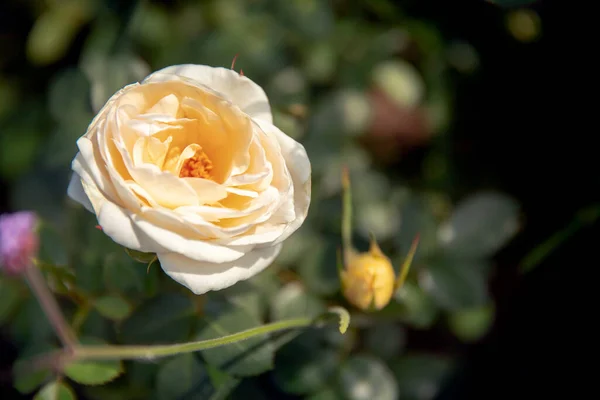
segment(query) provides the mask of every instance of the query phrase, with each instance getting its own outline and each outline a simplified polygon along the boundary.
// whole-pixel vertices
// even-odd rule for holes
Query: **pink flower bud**
[[[22,272],[31,265],[33,257],[37,254],[39,243],[37,234],[35,230],[37,223],[37,218],[34,212],[26,211],[0,215],[0,267],[5,273],[12,274],[17,274]]]

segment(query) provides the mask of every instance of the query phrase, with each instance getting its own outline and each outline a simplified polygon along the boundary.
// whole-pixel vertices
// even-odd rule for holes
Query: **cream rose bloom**
[[[197,294],[223,289],[255,275],[271,264],[280,251],[283,241],[300,227],[307,215],[311,192],[311,166],[304,147],[274,126],[267,95],[256,83],[232,70],[201,65],[178,65],[165,68],[150,75],[141,82],[127,86],[112,96],[91,123],[85,135],[76,141],[79,151],[72,163],[73,174],[67,194],[96,215],[102,230],[118,244],[137,251],[156,253],[162,268],[173,279]]]

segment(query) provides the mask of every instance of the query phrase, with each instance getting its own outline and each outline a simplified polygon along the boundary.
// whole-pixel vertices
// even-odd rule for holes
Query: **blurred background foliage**
[[[542,19],[533,1],[514,0],[475,1],[461,13],[463,20],[452,25],[449,6],[438,2],[375,0],[189,0],[167,1],[71,0],[5,0],[0,7],[0,171],[3,210],[34,209],[44,218],[42,256],[44,271],[81,338],[112,343],[143,344],[205,339],[285,318],[315,314],[331,303],[349,307],[341,295],[335,264],[340,235],[342,163],[349,166],[353,186],[355,242],[364,251],[371,231],[398,269],[416,233],[422,238],[407,284],[384,310],[371,314],[352,309],[351,329],[341,337],[335,326],[157,361],[98,366],[88,372],[68,374],[62,388],[65,400],[74,393],[86,399],[266,398],[434,400],[454,372],[463,347],[484,337],[495,322],[497,300],[490,283],[499,272],[498,255],[524,227],[523,205],[499,179],[488,178],[489,164],[465,163],[470,149],[460,148],[468,119],[477,119],[477,97],[465,101],[460,92],[489,81],[489,47],[502,42],[504,55],[517,57],[544,37]],[[229,67],[237,54],[236,68],[265,88],[271,102],[276,126],[305,145],[313,166],[313,197],[309,217],[301,229],[286,242],[283,253],[269,270],[231,289],[197,298],[165,276],[155,264],[147,271],[96,229],[93,216],[68,201],[65,194],[76,143],[97,111],[115,91],[163,67],[184,62]],[[4,277],[0,279],[0,322],[7,344],[20,358],[57,345],[41,311],[22,283]],[[47,376],[12,377],[16,389],[11,396],[33,394],[44,384],[54,384]],[[486,129],[493,130],[494,120],[476,126],[475,143],[485,147]]]

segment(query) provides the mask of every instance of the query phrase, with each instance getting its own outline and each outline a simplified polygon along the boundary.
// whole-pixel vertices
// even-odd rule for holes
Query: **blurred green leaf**
[[[111,381],[116,378],[124,372],[121,362],[117,361],[102,361],[78,361],[72,362],[65,366],[64,372],[67,377],[80,384],[87,385],[100,385]]]
[[[448,317],[448,323],[453,333],[460,339],[467,342],[475,341],[479,339],[488,332],[494,321],[495,311],[492,303],[485,306],[462,310],[451,313]]]
[[[112,340],[115,335],[113,322],[108,319],[104,317],[95,309],[91,309],[86,316],[85,320],[82,325],[80,330],[81,334],[86,336],[93,337],[100,337]]]
[[[333,388],[328,387],[318,392],[313,394],[306,397],[309,400],[338,400],[340,397],[339,393]]]
[[[76,398],[75,394],[70,387],[63,382],[59,381],[54,381],[47,384],[35,395],[34,400],[75,400]]]
[[[49,123],[48,119],[41,101],[21,102],[20,107],[27,110],[27,113],[17,113],[5,119],[0,127],[2,131],[0,138],[0,176],[6,179],[11,180],[18,178],[34,166],[38,152],[39,147],[42,143],[44,129]]]
[[[305,78],[299,69],[291,67],[287,67],[276,73],[270,81],[265,90],[269,95],[269,101],[273,102],[273,104],[277,104],[281,107],[288,107],[295,104],[304,104],[307,100],[307,84]]]
[[[333,349],[324,347],[311,349],[297,346],[297,342],[292,342],[277,353],[275,364],[277,367],[273,372],[273,378],[278,387],[287,393],[299,395],[307,394],[316,392],[327,384],[337,369],[339,364],[339,355]]]
[[[10,279],[0,276],[0,326],[4,325],[9,320],[21,301],[20,291],[18,287],[18,281]]]
[[[334,241],[333,237],[315,234],[311,239],[310,251],[300,261],[297,267],[303,282],[311,292],[321,295],[331,295],[339,290],[340,284],[336,266],[338,243]]]
[[[348,89],[341,89],[323,97],[318,103],[314,105],[309,121],[309,137],[307,145],[310,145],[312,140],[319,140],[323,145],[323,140],[328,137],[342,139],[346,136],[354,137],[364,133],[372,117],[372,112],[369,100],[366,95],[360,91]],[[322,149],[330,154],[333,149]]]
[[[379,359],[370,356],[362,355],[357,355],[350,358],[344,363],[340,372],[339,379],[340,388],[346,400],[394,400],[398,398],[398,387],[394,376],[387,366]]]
[[[87,78],[81,70],[76,68],[70,68],[59,71],[49,85],[48,108],[51,115],[55,120],[66,125],[71,125],[75,124],[81,130],[80,136],[84,134],[87,126],[91,121],[92,117],[90,99],[90,85]],[[67,143],[66,139],[63,143]]]
[[[68,255],[63,243],[64,238],[63,237],[56,227],[44,221],[41,225],[38,232],[40,244],[38,259],[46,263],[48,263],[54,266],[64,266],[68,264]]]
[[[129,53],[119,53],[114,55],[110,55],[99,53],[95,53],[82,60],[81,67],[85,73],[91,84],[91,102],[93,110],[97,112],[102,108],[109,98],[119,90],[128,85],[142,80],[151,72],[149,66],[140,58],[137,55]]]
[[[211,395],[210,400],[223,400],[228,399],[231,393],[240,383],[243,380],[240,378],[233,377],[219,370],[212,365],[206,364],[205,367],[215,390]]]
[[[27,40],[27,56],[34,64],[45,65],[54,63],[64,56],[79,30],[87,21],[91,15],[91,1],[63,1],[61,2],[56,2],[37,18]]]
[[[134,250],[128,248],[124,248],[125,252],[134,260],[140,263],[147,264],[148,264],[156,259],[156,257],[157,257],[155,253],[146,253]]]
[[[432,355],[420,354],[416,354],[401,358],[391,366],[396,377],[399,390],[398,393],[399,398],[410,400],[430,400],[435,398],[439,391],[443,379],[449,371],[451,364],[447,359]]]
[[[306,293],[300,282],[291,282],[286,285],[272,298],[271,311],[271,320],[274,321],[290,318],[309,317],[315,317],[323,313],[326,307],[324,302],[319,298]]]
[[[430,209],[426,207],[424,199],[422,197],[404,190],[396,196],[401,204],[401,209],[400,228],[395,240],[401,251],[401,258],[394,263],[396,267],[400,266],[408,252],[413,241],[418,233],[420,237],[417,251],[414,257],[416,263],[435,252],[437,248],[437,223],[435,217]]]
[[[436,319],[439,313],[437,306],[431,297],[420,287],[412,282],[408,281],[395,293],[394,297],[401,307],[400,315],[403,321],[419,329],[426,329],[432,326]]]
[[[170,359],[160,367],[156,380],[157,399],[162,400],[167,400],[183,398],[188,399],[207,399],[210,394],[213,390],[211,382],[205,368],[194,353],[187,353]]]
[[[278,20],[290,28],[294,33],[306,36],[308,38],[315,39],[324,37],[331,32],[334,24],[334,17],[330,2],[326,1],[312,0],[276,0],[278,12]]]
[[[37,343],[45,343],[46,341],[55,339],[54,333],[50,324],[49,324],[46,316],[35,297],[29,297],[21,304],[9,327],[13,339],[15,343],[33,345]],[[30,328],[35,325],[35,329]]]
[[[52,374],[49,368],[43,368],[33,371],[30,368],[30,361],[34,358],[50,352],[57,349],[55,345],[48,342],[37,342],[27,346],[20,351],[19,358],[13,363],[13,385],[20,393],[25,394],[31,393],[37,388],[49,379]]]
[[[393,323],[380,323],[370,328],[366,332],[365,342],[367,349],[375,355],[385,360],[398,357],[399,353],[404,347],[406,343],[406,332],[399,324]]]
[[[129,316],[132,310],[131,305],[127,301],[120,297],[116,296],[108,295],[96,299],[93,304],[100,314],[109,319],[116,320],[121,320]]]
[[[303,48],[303,68],[307,78],[316,83],[324,83],[332,79],[336,71],[337,59],[336,52],[331,43],[324,41],[319,41]]]
[[[472,195],[458,204],[449,220],[440,226],[438,235],[442,248],[450,254],[461,257],[469,257],[474,258],[489,257],[502,248],[516,233],[519,227],[519,207],[515,200],[501,193],[489,192],[483,192]]]
[[[141,293],[144,288],[144,282],[147,277],[146,270],[144,266],[134,262],[123,252],[116,252],[109,254],[105,257],[103,272],[104,284],[108,288],[120,291],[129,294],[134,294]]]
[[[124,343],[131,344],[167,344],[182,341],[187,339],[190,333],[194,317],[194,308],[192,303],[189,298],[181,294],[169,293],[164,293],[144,303],[135,310],[130,317],[123,322],[121,326],[121,337]]]
[[[125,362],[125,368],[127,372],[128,384],[131,387],[140,390],[147,390],[156,393],[155,386],[157,383],[157,376],[159,371],[163,366],[165,364],[153,363],[143,363],[135,360]]]
[[[202,355],[207,362],[220,370],[237,377],[257,375],[273,368],[274,347],[267,335],[254,337],[244,341],[237,342],[217,348],[203,351]],[[250,312],[246,307],[221,301],[209,301],[205,306],[205,315],[202,321],[202,325],[195,340],[206,340],[220,337],[247,329],[254,328],[264,323],[256,317],[256,312]]]
[[[245,400],[249,399],[256,400],[271,400],[267,395],[262,389],[257,380],[251,379],[244,379],[240,384],[231,394],[228,400]]]
[[[421,103],[425,95],[425,83],[422,76],[416,68],[407,62],[398,60],[396,61],[386,61],[376,66],[373,71],[373,78],[374,84],[386,94],[398,107],[416,107]]]
[[[489,296],[486,277],[489,267],[485,262],[460,259],[438,259],[431,261],[427,267],[419,274],[419,281],[422,287],[435,299],[439,306],[452,311],[484,305],[488,300]]]
[[[63,370],[66,376],[70,379],[82,385],[101,385],[109,382],[115,379],[124,373],[124,369],[123,362],[118,360],[85,360],[81,361],[75,360],[66,364]],[[106,341],[98,338],[88,337],[81,337],[80,342],[85,345],[105,345]]]

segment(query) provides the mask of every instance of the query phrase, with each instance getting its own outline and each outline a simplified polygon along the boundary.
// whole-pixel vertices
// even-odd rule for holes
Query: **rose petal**
[[[115,140],[114,142],[121,154],[129,172],[136,182],[150,194],[156,202],[166,207],[171,208],[188,205],[197,205],[199,201],[198,197],[192,187],[181,179],[169,172],[163,172],[157,166],[150,164],[143,164],[139,166],[134,166],[130,156],[123,144]]]
[[[284,232],[273,244],[280,243],[286,239],[300,227],[306,218],[310,204],[311,198],[311,165],[305,149],[302,145],[291,138],[273,125],[262,121],[254,121],[258,123],[262,130],[273,135],[278,140],[282,154],[286,161],[286,165],[292,178],[294,187],[294,203],[296,219],[288,225]]]
[[[81,177],[76,173],[74,172],[71,177],[70,182],[67,189],[67,193],[69,197],[80,204],[88,210],[88,211],[93,213],[93,207],[83,188],[81,181]]]
[[[171,252],[183,254],[192,259],[198,261],[212,263],[218,263],[231,262],[240,258],[253,249],[253,245],[233,247],[222,246],[202,239],[198,234],[197,239],[190,237],[192,232],[190,228],[180,224],[174,224],[174,220],[167,218],[156,210],[149,208],[145,208],[141,214],[136,214],[132,218],[137,227],[151,239],[159,244],[164,248],[165,252]]]
[[[106,200],[97,212],[97,216],[98,222],[104,233],[117,243],[127,248],[143,252],[154,252],[162,248],[144,234],[141,230],[137,229],[136,225],[132,220],[132,214],[128,211]]]
[[[272,123],[272,116],[268,99],[263,89],[246,76],[242,76],[233,70],[220,67],[213,67],[202,65],[183,64],[181,65],[171,66],[157,71],[145,78],[142,83],[151,82],[163,82],[171,80],[176,80],[180,77],[191,79],[216,91],[223,95],[227,100],[236,105],[244,112],[253,118],[260,119]]]
[[[278,255],[281,249],[281,244],[249,252],[239,259],[233,262],[218,264],[211,264],[199,262],[177,253],[161,253],[157,254],[162,268],[169,276],[198,295],[214,290],[221,290],[231,286],[240,281],[248,279],[262,271],[272,263]]]

